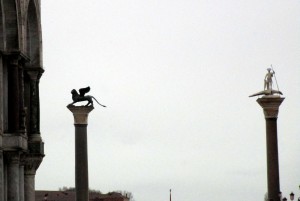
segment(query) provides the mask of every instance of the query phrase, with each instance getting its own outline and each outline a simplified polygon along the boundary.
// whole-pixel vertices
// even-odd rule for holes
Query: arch
[[[5,39],[6,43],[4,46],[8,52],[9,51],[18,50],[19,48],[18,28],[18,18],[16,4],[15,0],[2,0],[2,15],[4,19],[3,21],[4,23],[4,28],[3,32],[5,35]]]
[[[41,52],[41,36],[40,32],[39,23],[36,6],[33,0],[30,0],[28,7],[27,14],[27,40],[26,47],[27,55],[29,56],[30,60],[30,66],[33,67],[41,67],[41,60],[40,56]]]

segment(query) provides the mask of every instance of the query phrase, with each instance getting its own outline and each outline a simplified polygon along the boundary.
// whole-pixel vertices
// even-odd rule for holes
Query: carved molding
[[[44,156],[42,155],[28,154],[23,158],[25,158],[24,161],[25,161],[24,166],[25,164],[24,169],[25,175],[35,175],[36,171],[39,167],[42,161]]]
[[[12,50],[14,51],[1,51],[1,54],[6,57],[10,57],[11,58],[10,63],[14,65],[14,64],[18,65],[17,61],[18,63],[19,61],[23,63],[23,64],[31,60],[29,58],[25,53],[24,55],[24,52],[16,50]]]
[[[92,106],[78,106],[68,105],[67,108],[73,113],[74,119],[74,124],[88,124],[88,114],[95,108]]]
[[[8,150],[27,150],[28,148],[27,137],[23,135],[8,134],[4,134],[3,137],[3,147],[5,151]]]
[[[257,99],[257,101],[261,107],[262,107],[264,112],[265,118],[276,118],[278,117],[279,107],[283,101],[285,99],[278,96],[264,96],[261,98]]]

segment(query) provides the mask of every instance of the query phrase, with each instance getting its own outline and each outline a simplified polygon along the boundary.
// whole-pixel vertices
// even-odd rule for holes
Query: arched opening
[[[30,66],[33,67],[41,67],[40,60],[40,35],[38,23],[37,12],[36,7],[33,0],[31,0],[29,3],[28,7],[27,18],[27,55],[29,56],[30,60]]]

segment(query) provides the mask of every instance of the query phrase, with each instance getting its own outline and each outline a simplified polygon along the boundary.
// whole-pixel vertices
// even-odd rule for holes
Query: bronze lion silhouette
[[[89,105],[93,106],[93,98],[100,106],[105,107],[106,107],[106,106],[99,103],[96,98],[90,95],[85,95],[86,93],[90,91],[90,87],[85,87],[87,88],[83,88],[79,89],[79,94],[75,89],[71,90],[72,98],[73,102],[68,105],[73,105],[78,102],[87,101],[88,101],[86,105],[84,106],[89,106]]]

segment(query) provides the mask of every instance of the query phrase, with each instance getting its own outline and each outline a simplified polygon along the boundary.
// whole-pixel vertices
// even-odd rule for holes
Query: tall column
[[[0,201],[4,201],[4,188],[5,184],[4,175],[4,166],[2,142],[2,138],[4,128],[3,127],[3,106],[4,108],[3,96],[1,97],[0,98]],[[4,96],[3,90],[3,65],[2,56],[0,53],[0,91]]]
[[[13,153],[6,153],[8,163],[7,172],[7,179],[8,177],[7,184],[7,200],[10,201],[19,201],[19,178],[19,167],[20,157],[19,153],[15,152],[11,152]]]
[[[24,69],[23,64],[19,64],[19,98],[19,110],[20,114],[19,118],[19,125],[20,133],[25,134],[26,132],[26,112],[24,100]]]
[[[4,201],[4,188],[5,184],[4,175],[4,165],[3,156],[3,152],[4,151],[0,150],[0,201]]]
[[[25,201],[35,201],[35,174],[31,173],[25,172],[24,179],[24,197]]]
[[[24,175],[24,200],[27,201],[35,201],[35,179],[36,171],[41,163],[43,159],[44,156],[39,154],[28,154],[25,156]]]
[[[19,60],[18,56],[12,56],[10,62],[8,69],[8,82],[9,87],[8,94],[8,103],[9,111],[8,116],[9,122],[8,120],[9,126],[9,132],[15,133],[14,132],[19,132],[19,69],[18,64],[19,66]]]
[[[22,161],[23,157],[21,157],[19,169],[19,196],[20,194],[19,199],[19,201],[24,201],[24,163],[23,159]]]
[[[74,118],[75,132],[75,179],[76,197],[76,201],[89,201],[89,196],[88,173],[88,168],[87,137],[88,114],[94,109],[93,106],[75,106],[69,105],[68,108],[73,114]]]
[[[267,156],[267,169],[268,191],[268,196],[269,200],[280,201],[279,193],[280,191],[279,168],[278,152],[277,129],[277,119],[279,110],[279,106],[280,106],[284,99],[279,96],[269,95],[271,96],[264,96],[261,98],[257,99],[257,101],[263,109],[266,122],[266,134]]]
[[[3,58],[1,54],[0,55],[0,92],[2,93],[2,97],[0,97],[0,138],[4,131],[4,123],[3,119],[4,113],[3,115],[4,111],[4,88],[3,84],[4,86],[4,82],[3,75],[4,77],[3,68]],[[2,147],[2,144],[0,144],[0,147]],[[1,197],[1,192],[0,195]]]
[[[27,71],[28,76],[29,74],[30,80],[30,112],[30,127],[29,134],[37,135],[39,134],[38,125],[39,124],[38,119],[39,116],[38,111],[38,106],[39,99],[38,94],[37,83],[39,72],[36,70],[31,70],[31,69]]]

